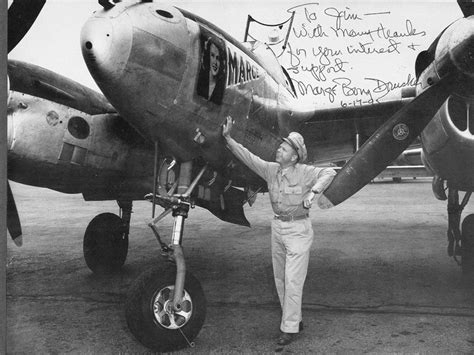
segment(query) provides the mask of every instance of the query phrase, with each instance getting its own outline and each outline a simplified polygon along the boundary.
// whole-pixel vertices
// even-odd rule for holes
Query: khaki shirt
[[[310,192],[319,193],[323,192],[337,173],[332,168],[320,168],[304,164],[297,164],[283,170],[278,163],[265,161],[252,153],[242,145],[238,143],[232,138],[227,138],[227,145],[233,154],[253,171],[267,182],[270,199],[274,213],[278,215],[291,216],[300,216],[305,214],[309,211],[303,207],[303,202]]]

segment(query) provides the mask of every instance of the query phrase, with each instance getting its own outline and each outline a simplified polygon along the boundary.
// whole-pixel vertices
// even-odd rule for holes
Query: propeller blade
[[[8,9],[8,53],[17,45],[26,34],[38,16],[46,0],[14,0]]]
[[[407,148],[426,126],[449,96],[454,81],[452,76],[447,76],[426,90],[397,112],[369,138],[366,142],[342,168],[332,182],[319,199],[318,203],[321,208],[329,208],[342,202],[354,194],[373,179]]]
[[[458,0],[457,2],[463,13],[464,17],[468,17],[474,14],[474,4],[472,0]]]
[[[21,246],[22,244],[22,234],[21,225],[18,213],[16,206],[11,188],[9,182],[7,182],[7,226],[9,233],[16,245]]]

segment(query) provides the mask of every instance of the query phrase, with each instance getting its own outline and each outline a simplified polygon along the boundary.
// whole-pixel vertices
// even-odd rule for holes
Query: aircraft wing
[[[331,108],[314,111],[313,115],[303,123],[301,131],[305,138],[310,160],[316,165],[331,165],[337,170],[350,159],[359,148],[363,145],[374,130],[388,120],[394,113],[413,100],[413,98],[403,98],[398,100],[394,100],[366,106]],[[416,141],[379,174],[377,178],[390,178],[397,179],[405,177],[429,177],[434,175],[422,164],[420,143]],[[352,139],[348,141],[342,138],[333,143],[328,140],[352,129]],[[332,131],[332,135],[327,137],[328,141],[324,145],[320,144],[322,132]]]
[[[303,136],[308,150],[308,161],[316,164],[320,164],[332,162],[344,161],[351,157],[364,143],[369,138],[373,132],[390,118],[393,114],[412,101],[413,97],[409,97],[365,106],[357,106],[317,109],[298,118],[302,123],[299,129]]]
[[[336,121],[360,118],[379,118],[382,120],[386,120],[397,111],[413,100],[413,97],[404,97],[400,99],[376,103],[371,105],[339,107],[335,108],[333,107],[314,110],[311,117],[304,124],[323,121],[327,121],[331,120]]]
[[[431,177],[434,175],[423,165],[407,165],[403,166],[387,166],[384,171],[382,171],[376,178],[386,178],[399,179],[403,177]]]

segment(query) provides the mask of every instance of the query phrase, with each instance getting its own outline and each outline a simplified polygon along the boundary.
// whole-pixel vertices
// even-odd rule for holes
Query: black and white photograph
[[[464,0],[346,0],[330,1],[48,0],[8,0],[4,7],[4,122],[2,128],[3,213],[2,283],[0,354],[474,354],[474,202],[470,198],[474,188],[474,89],[474,1]]]

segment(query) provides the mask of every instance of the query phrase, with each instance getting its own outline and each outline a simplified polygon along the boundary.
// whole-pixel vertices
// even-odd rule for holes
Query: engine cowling
[[[418,95],[447,75],[456,79],[456,84],[454,89],[457,95],[465,97],[469,100],[474,100],[474,16],[460,19],[447,27],[433,43],[428,50],[421,52],[417,58],[415,68],[418,80],[417,85],[417,93]]]
[[[474,101],[468,100],[458,95],[452,95],[448,99],[442,106],[430,123],[425,128],[421,135],[423,146],[423,150],[424,160],[430,169],[443,180],[447,180],[450,186],[459,190],[465,191],[474,189]]]

